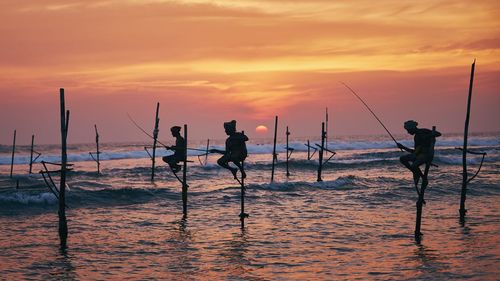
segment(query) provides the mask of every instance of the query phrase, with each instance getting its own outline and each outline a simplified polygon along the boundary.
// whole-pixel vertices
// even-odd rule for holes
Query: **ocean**
[[[289,145],[294,149],[289,162],[290,177],[286,177],[285,146],[282,139],[277,146],[279,155],[273,184],[271,182],[272,140],[250,140],[248,147],[245,211],[249,214],[244,228],[240,228],[240,187],[229,172],[216,165],[218,154],[198,157],[199,151],[190,150],[187,174],[189,187],[187,217],[182,217],[181,185],[161,160],[161,156],[170,154],[163,147],[158,149],[155,181],[151,183],[151,162],[143,147],[151,143],[101,143],[101,175],[96,174],[96,164],[88,155],[95,150],[95,144],[69,144],[68,158],[74,169],[68,174],[67,211],[69,233],[67,250],[60,251],[58,235],[57,199],[46,187],[40,174],[41,164],[35,163],[32,175],[28,174],[29,146],[17,146],[13,179],[9,179],[12,146],[0,144],[0,280],[341,280],[497,280],[500,273],[500,132],[470,135],[469,149],[487,153],[481,172],[469,185],[466,204],[468,210],[464,226],[459,221],[459,207],[462,176],[462,153],[454,147],[462,146],[462,136],[458,134],[445,135],[437,140],[434,163],[439,166],[430,169],[422,221],[423,240],[416,244],[414,234],[417,195],[414,188],[411,174],[398,161],[402,154],[386,136],[361,136],[329,139],[328,148],[338,153],[323,167],[322,182],[317,182],[318,154],[308,161],[306,138],[292,139]],[[42,153],[38,161],[60,162],[59,145],[36,145],[35,150]],[[474,173],[481,161],[481,156],[468,155],[470,175]],[[191,148],[204,149],[206,140],[188,143]],[[211,148],[222,148],[223,140],[211,140]],[[402,144],[412,146],[411,137],[406,135]],[[311,144],[318,143],[318,139],[311,139]],[[161,142],[170,143],[174,141],[167,139]]]

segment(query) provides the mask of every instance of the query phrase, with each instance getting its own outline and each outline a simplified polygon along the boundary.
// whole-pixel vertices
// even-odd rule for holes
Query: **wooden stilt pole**
[[[100,175],[100,158],[99,141],[99,137],[98,130],[96,124],[93,126],[95,127],[95,131],[96,137],[95,136],[96,146],[96,153],[97,171],[98,175]]]
[[[209,147],[210,140],[208,139],[207,138],[207,142],[206,151],[204,165],[207,165],[208,161]]]
[[[60,90],[60,107],[61,129],[61,172],[59,192],[59,232],[60,242],[61,248],[66,248],[67,237],[68,235],[68,230],[65,210],[66,206],[65,201],[66,176],[67,162],[67,136],[69,120],[69,116],[70,112],[65,110],[65,105],[64,90],[62,87]]]
[[[275,120],[274,135],[273,150],[272,169],[271,179],[271,183],[274,182],[274,177],[275,165],[277,161],[276,147],[277,137],[278,118],[278,116],[275,116]]]
[[[465,222],[465,216],[467,211],[465,207],[466,196],[467,190],[468,177],[467,168],[467,156],[468,134],[469,125],[471,102],[474,76],[475,66],[475,59],[472,64],[471,69],[469,89],[467,105],[467,110],[464,129],[464,141],[462,155],[462,162],[463,166],[462,177],[462,184],[460,206],[459,212],[460,216],[460,222],[463,223]]]
[[[308,154],[307,159],[310,160],[311,160],[310,151],[310,142],[311,141],[307,140],[307,156]]]
[[[240,180],[241,188],[241,198],[240,203],[241,201],[240,212],[240,216],[239,214],[241,224],[241,228],[244,229],[245,222],[245,218],[247,218],[250,216],[246,213],[245,212],[245,193],[246,189],[244,180],[245,180],[243,176],[241,176],[241,182]],[[240,169],[244,170],[244,161],[242,161],[241,166],[242,168]],[[242,131],[242,134],[244,134],[244,131]]]
[[[34,137],[36,136],[32,135],[31,145],[30,152],[30,157],[29,170],[29,174],[33,173],[32,172],[33,159],[34,147]]]
[[[13,176],[13,172],[14,158],[15,154],[16,140],[16,130],[14,130],[13,144],[12,153],[11,161],[10,178],[14,177]]]
[[[322,181],[322,172],[323,160],[323,156],[325,141],[326,134],[325,131],[325,122],[322,122],[321,142],[321,147],[319,151],[319,159],[318,174],[317,181],[320,182]]]
[[[187,217],[187,203],[188,197],[187,190],[188,192],[187,175],[187,149],[188,137],[187,130],[187,126],[185,123],[184,128],[184,138],[185,142],[184,153],[183,170],[182,187],[182,191],[183,211],[183,215]]]
[[[326,121],[325,128],[325,149],[326,147],[325,153],[327,153],[328,149],[328,129],[329,125],[328,127],[329,118],[328,111],[328,107],[326,107],[326,109],[325,116],[326,114],[325,123]]]
[[[151,179],[152,183],[154,181],[155,171],[155,156],[157,141],[159,129],[158,131],[159,121],[159,117],[158,119],[159,112],[159,108],[160,104],[158,101],[156,109],[155,121],[155,125],[153,133],[153,147],[151,161],[152,159],[152,170]]]
[[[425,186],[423,183],[424,182],[422,179],[422,184],[419,192],[417,188],[418,194],[418,199],[416,203],[416,222],[414,235],[417,243],[420,243],[422,234],[421,231],[421,221],[423,210],[423,206],[425,203],[425,191],[427,187],[427,183]],[[428,178],[429,169],[431,165],[433,159],[434,153],[434,144],[433,142],[431,152],[432,150],[432,155],[430,155],[430,159],[428,161],[425,165],[424,176],[424,178]],[[436,130],[436,128],[434,125],[432,128],[433,134]]]
[[[241,228],[243,229],[245,224],[245,218],[248,218],[249,214],[245,213],[245,193],[246,189],[243,176],[242,178],[241,176],[241,209],[239,217],[240,217],[241,224]],[[242,168],[244,168],[244,160],[242,163]]]
[[[289,169],[289,136],[290,134],[288,126],[286,128],[286,176],[288,177],[290,176]]]

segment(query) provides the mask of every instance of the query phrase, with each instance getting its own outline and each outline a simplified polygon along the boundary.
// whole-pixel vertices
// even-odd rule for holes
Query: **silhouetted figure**
[[[165,148],[174,151],[173,155],[166,156],[161,159],[168,164],[171,169],[173,173],[177,173],[181,168],[181,167],[178,163],[182,161],[185,161],[185,140],[180,134],[181,127],[177,126],[173,126],[170,130],[171,130],[172,136],[176,138],[176,142],[175,146],[168,146]]]
[[[242,165],[242,162],[246,159],[247,155],[247,150],[245,142],[249,140],[245,134],[236,131],[236,121],[232,119],[232,121],[224,123],[224,128],[226,133],[229,137],[226,139],[225,146],[225,151],[215,149],[211,149],[210,152],[222,153],[223,155],[217,162],[220,166],[227,169],[231,171],[235,179],[238,179],[236,175],[239,168],[241,172],[242,178],[246,178],[246,174]],[[234,163],[238,168],[236,168],[229,166],[229,162]]]
[[[428,186],[428,179],[420,169],[419,166],[423,164],[429,164],[430,166],[434,153],[434,146],[435,138],[441,136],[441,133],[423,128],[417,128],[418,122],[411,120],[404,122],[404,127],[410,135],[414,135],[414,149],[409,148],[399,143],[397,143],[398,148],[402,149],[411,153],[401,156],[400,159],[401,163],[413,173],[413,178],[416,186],[418,183],[420,178],[422,177],[422,186]]]

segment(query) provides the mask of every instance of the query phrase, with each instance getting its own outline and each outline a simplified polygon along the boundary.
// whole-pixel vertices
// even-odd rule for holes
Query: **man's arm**
[[[398,148],[409,152],[412,153],[416,150],[409,148],[398,142],[397,141],[397,146]]]
[[[216,153],[225,154],[226,151],[217,149],[210,149],[209,152],[212,153]]]

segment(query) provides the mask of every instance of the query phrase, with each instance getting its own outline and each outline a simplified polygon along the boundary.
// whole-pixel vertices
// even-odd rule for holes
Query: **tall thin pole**
[[[423,210],[423,205],[425,202],[424,198],[425,192],[427,185],[422,184],[419,192],[417,187],[416,186],[418,194],[418,199],[416,203],[416,222],[414,236],[415,234],[415,239],[417,243],[420,243],[422,234],[421,231],[421,222]],[[432,162],[434,154],[433,150],[434,152],[435,139],[432,144],[432,153],[431,157],[425,165],[424,176],[424,178],[427,178],[430,166]],[[432,129],[433,133],[437,132],[436,131],[436,126],[433,126]]]
[[[60,88],[60,108],[61,130],[61,172],[59,192],[59,231],[60,241],[61,247],[65,248],[68,234],[68,230],[65,209],[66,206],[65,201],[66,174],[67,162],[67,135],[69,120],[69,110],[66,112],[65,107],[64,88]]]
[[[158,131],[159,121],[159,117],[158,119],[159,112],[159,108],[160,104],[158,101],[156,109],[155,121],[155,125],[153,133],[153,144],[152,159],[151,157],[152,163],[152,168],[151,181],[154,181],[155,171],[155,156],[157,141],[158,134],[159,130]]]
[[[11,165],[10,174],[10,178],[12,178],[13,174],[14,157],[15,155],[16,138],[16,130],[14,130],[13,145],[12,150]]]
[[[473,85],[475,66],[475,59],[471,67],[470,81],[469,88],[467,106],[467,110],[464,129],[464,140],[462,158],[463,167],[462,178],[462,186],[461,193],[460,210],[459,209],[460,216],[460,221],[464,223],[466,212],[465,205],[466,197],[468,176],[467,171],[467,155],[468,135],[469,123],[470,115],[471,101]]]
[[[310,142],[311,141],[307,140],[307,156],[308,154],[307,159],[309,160],[311,159],[310,152]]]
[[[239,217],[240,217],[241,227],[244,230],[245,218],[249,217],[247,216],[249,215],[245,213],[245,189],[246,191],[244,179],[243,175],[241,178],[240,184],[241,182],[241,201],[240,199],[241,204],[240,209],[241,209]],[[243,160],[241,164],[242,168],[241,168],[243,171],[244,167],[244,162]],[[244,134],[244,131],[242,131],[242,134]]]
[[[245,223],[245,217],[246,219],[249,215],[245,213],[245,192],[246,188],[245,187],[244,179],[245,178],[241,177],[241,204],[240,209],[241,209],[239,217],[240,217],[241,227],[243,230]],[[244,161],[242,161],[242,168],[244,168]]]
[[[208,161],[209,147],[210,140],[208,139],[207,138],[207,142],[206,151],[204,165],[207,165]]]
[[[99,136],[96,124],[93,126],[95,127],[95,131],[96,137],[95,136],[96,146],[96,153],[97,171],[99,175],[100,173],[100,159],[99,140]]]
[[[289,149],[289,136],[290,134],[288,126],[286,128],[286,176],[288,177],[290,176],[289,169],[289,155],[288,157]]]
[[[183,152],[184,152],[183,171],[182,190],[183,210],[183,215],[187,217],[187,203],[188,197],[187,193],[188,189],[187,178],[187,143],[188,139],[187,128],[187,124],[184,124],[184,136],[185,144]]]
[[[328,149],[328,129],[329,125],[328,127],[329,118],[328,111],[328,107],[326,107],[326,113],[325,111],[326,116],[325,120],[326,124],[325,133],[325,148]]]
[[[319,159],[318,174],[317,181],[320,182],[322,181],[322,173],[323,159],[323,155],[325,140],[326,133],[325,132],[325,122],[322,122],[321,141],[321,147],[319,153]]]
[[[276,150],[277,134],[278,120],[278,116],[275,116],[274,136],[273,153],[272,166],[271,183],[275,180],[274,179],[275,163],[277,160]]]
[[[30,154],[30,159],[29,170],[29,174],[33,173],[32,172],[33,159],[34,147],[34,137],[36,136],[32,135],[31,145]]]

